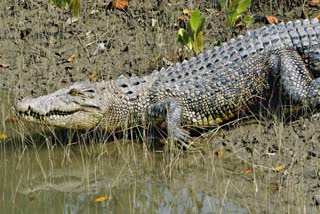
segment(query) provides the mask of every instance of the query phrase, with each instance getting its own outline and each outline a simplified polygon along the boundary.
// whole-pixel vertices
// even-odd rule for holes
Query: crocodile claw
[[[191,138],[188,132],[188,131],[182,129],[178,129],[171,135],[171,139],[172,139],[175,145],[176,146],[180,149],[182,150],[186,150],[193,146],[191,142]]]

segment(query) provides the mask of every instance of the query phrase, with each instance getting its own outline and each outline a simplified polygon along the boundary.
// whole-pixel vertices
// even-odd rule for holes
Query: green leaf
[[[227,14],[226,22],[229,27],[232,27],[233,26],[232,17],[231,15]]]
[[[254,21],[252,17],[253,16],[246,15],[248,16],[245,16],[237,26],[245,26],[245,25],[254,23]]]
[[[244,17],[243,20],[246,24],[253,24],[254,22],[253,17],[249,15],[248,15]]]
[[[71,10],[71,13],[73,17],[78,17],[80,14],[81,9],[81,5],[80,1],[82,0],[50,0],[50,4],[55,5],[60,8],[69,9]]]
[[[205,22],[205,18],[203,17],[201,17],[200,20],[200,22],[197,30],[196,33],[197,34],[202,31],[203,31]]]
[[[221,0],[220,3],[220,11],[225,11],[227,8],[227,0]],[[219,1],[218,2],[219,4]]]
[[[202,51],[203,47],[203,35],[202,31],[200,31],[196,38],[196,41],[194,49],[195,54],[197,55]]]
[[[226,21],[228,26],[233,27],[238,17],[238,14],[235,12],[228,11],[227,13],[227,17]]]
[[[183,28],[181,28],[178,30],[177,37],[177,42],[178,42],[183,45],[185,45],[184,39],[184,35],[185,31]]]
[[[177,37],[177,41],[182,45],[190,50],[192,50],[195,55],[199,54],[202,51],[203,47],[203,32],[205,22],[205,18],[200,16],[200,12],[197,8],[196,10],[194,10],[188,22],[187,23],[186,30],[182,28],[178,30]]]
[[[192,14],[189,20],[190,25],[192,30],[195,32],[197,32],[198,28],[200,25],[200,11],[197,9],[195,9]]]
[[[190,20],[187,22],[187,32],[191,40],[194,41],[195,30],[193,29],[191,25]]]
[[[55,5],[60,8],[68,9],[71,2],[71,0],[50,0],[50,4]]]
[[[220,47],[222,44],[221,40],[218,40],[214,42],[213,45],[216,46]]]
[[[74,0],[61,0],[65,3],[64,4],[65,9],[69,9],[71,4],[72,4],[72,1]]]
[[[239,1],[241,0],[232,0],[230,4],[229,5],[228,10],[230,10],[235,11],[239,4]]]
[[[63,0],[50,0],[50,4],[53,5],[55,5],[60,8],[64,8],[65,6],[65,1]]]
[[[232,18],[233,20],[233,24],[235,24],[239,18],[241,18],[242,15],[237,13],[234,13]]]
[[[241,15],[246,12],[251,2],[251,0],[240,0],[239,4],[236,10],[236,13],[240,15]]]
[[[72,0],[71,5],[71,9],[72,17],[78,17],[80,15],[81,5],[80,0]]]
[[[196,10],[194,10],[188,22],[187,27],[188,32],[193,41],[197,40],[195,39],[196,35],[201,31],[203,31],[204,26],[205,22],[205,18],[200,16],[200,12],[197,8]]]
[[[182,28],[180,28],[177,35],[177,40],[181,45],[185,46],[189,45],[190,41],[190,37],[186,30]]]

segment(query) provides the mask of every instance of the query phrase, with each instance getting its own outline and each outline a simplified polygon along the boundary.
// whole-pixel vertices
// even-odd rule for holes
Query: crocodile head
[[[27,121],[44,124],[51,126],[80,129],[90,129],[96,127],[103,118],[105,110],[112,102],[109,98],[108,93],[105,93],[105,86],[103,87],[98,83],[87,81],[79,82],[50,94],[36,98],[27,98],[14,101],[14,107],[18,116]]]

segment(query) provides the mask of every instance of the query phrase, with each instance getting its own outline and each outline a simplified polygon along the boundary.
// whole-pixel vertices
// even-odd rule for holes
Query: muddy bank
[[[73,82],[89,78],[93,72],[97,72],[99,81],[132,74],[143,75],[167,65],[165,58],[174,58],[178,53],[179,47],[176,41],[176,33],[180,25],[178,18],[184,8],[199,8],[206,18],[205,35],[205,50],[211,49],[216,40],[226,41],[232,37],[232,31],[226,24],[223,15],[216,16],[216,4],[209,2],[196,3],[181,1],[130,1],[128,11],[106,11],[102,0],[96,5],[90,5],[80,20],[71,24],[66,23],[69,17],[66,11],[51,7],[47,1],[4,1],[0,2],[0,48],[1,56],[0,63],[10,63],[9,69],[0,68],[0,84],[3,100],[0,107],[2,120],[0,132],[6,132],[9,126],[4,119],[14,115],[9,105],[16,96],[37,96],[54,91]],[[231,127],[214,130],[194,140],[202,142],[208,151],[205,155],[183,155],[177,164],[165,161],[157,154],[139,162],[139,157],[146,156],[142,144],[134,144],[137,152],[129,152],[121,153],[116,143],[112,149],[117,155],[102,160],[112,164],[121,159],[121,164],[114,168],[109,168],[98,176],[100,181],[87,179],[89,184],[99,184],[95,188],[95,193],[105,191],[119,198],[120,202],[136,196],[137,192],[130,183],[135,180],[143,195],[149,195],[154,185],[157,191],[154,200],[164,200],[165,191],[168,195],[183,194],[188,198],[196,197],[191,193],[199,193],[197,197],[221,204],[225,195],[241,212],[243,208],[250,212],[261,211],[269,212],[280,210],[289,212],[299,210],[312,212],[320,208],[320,173],[319,169],[320,157],[320,122],[306,117],[291,121],[286,121],[255,118],[245,122],[241,122]],[[15,149],[24,151],[24,145],[11,149],[1,147],[3,154],[1,163],[10,163],[14,165],[0,165],[8,171],[11,167],[16,169],[25,186],[18,189],[19,179],[3,192],[14,195],[17,190],[27,195],[45,194],[48,198],[62,196],[49,193],[64,190],[55,179],[57,170],[49,164],[64,162],[57,158],[61,152],[66,157],[69,151],[74,154],[72,160],[76,163],[82,153],[72,146],[65,150],[60,147],[52,153],[48,152],[42,141],[35,143],[40,159],[33,160],[24,155],[34,156],[35,151],[28,147],[27,152],[15,153]],[[255,0],[249,12],[254,15],[274,15],[280,20],[286,21],[315,16],[320,11],[316,8],[311,8],[298,1],[263,1]],[[110,155],[110,147],[98,144],[97,148],[90,144],[90,148],[95,151],[85,158],[88,164],[71,164],[70,168],[83,172],[89,177],[97,176],[96,171],[86,171],[86,167],[94,169],[98,155],[94,152],[102,150],[104,155]],[[79,187],[82,194],[86,191],[81,175],[63,172],[64,179],[76,178],[71,192]],[[38,168],[40,160],[50,157],[44,171],[48,171],[47,176],[40,176],[45,173]],[[92,192],[88,192],[84,198],[79,193],[74,196],[78,200],[92,200]],[[9,175],[14,178],[15,173],[11,172],[3,176],[3,187],[8,186]],[[21,160],[33,166],[30,170],[21,169]],[[118,180],[118,175],[109,174],[113,169],[128,180]],[[119,181],[117,185],[104,181],[103,177]],[[216,155],[216,150],[222,150],[226,153],[220,159]],[[126,187],[132,195],[119,197]],[[47,138],[41,139],[48,142],[55,136],[49,132]],[[77,57],[71,62],[66,61],[73,53]],[[104,50],[98,51],[98,44],[104,44]],[[153,163],[145,170],[141,171],[149,161]],[[277,166],[284,166],[280,171],[273,170]],[[120,173],[123,168],[128,171],[124,174]],[[249,174],[244,173],[246,169],[252,170]],[[251,26],[256,27],[264,24],[259,23]],[[138,165],[128,164],[131,160]],[[19,136],[20,130],[14,132]],[[14,142],[8,138],[7,143]],[[240,33],[247,29],[239,29]],[[168,174],[168,168],[173,170]],[[150,182],[149,186],[144,184]]]

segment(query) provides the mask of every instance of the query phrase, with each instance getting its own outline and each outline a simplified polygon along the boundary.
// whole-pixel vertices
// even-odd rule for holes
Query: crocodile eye
[[[79,94],[77,90],[75,89],[71,89],[69,92],[70,95],[73,96],[77,96]]]

